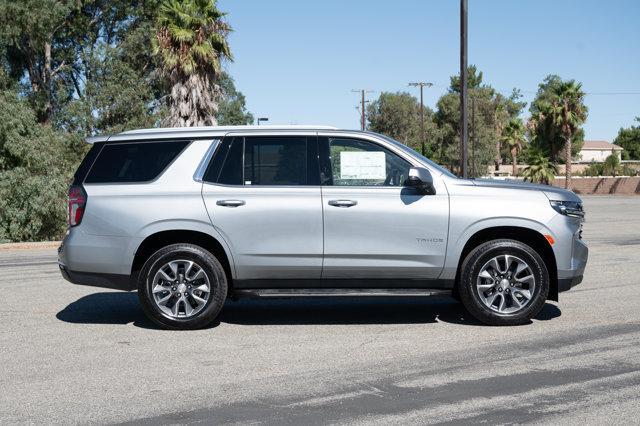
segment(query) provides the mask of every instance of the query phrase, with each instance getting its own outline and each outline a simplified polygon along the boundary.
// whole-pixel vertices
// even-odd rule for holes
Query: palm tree
[[[157,20],[156,36],[153,42],[154,53],[159,59],[164,75],[168,78],[171,88],[169,100],[170,112],[163,124],[178,127],[217,125],[216,116],[220,94],[220,89],[216,83],[217,78],[221,71],[221,59],[233,60],[226,37],[232,29],[223,19],[226,14],[216,9],[216,0],[165,0],[160,7]]]
[[[522,175],[525,181],[537,183],[543,183],[548,185],[552,183],[557,173],[557,167],[551,162],[547,156],[540,152],[535,152],[531,154],[529,164],[523,171]]]
[[[502,162],[501,149],[501,138],[503,133],[505,121],[508,119],[508,112],[503,101],[501,96],[498,96],[496,100],[494,115],[495,128],[496,136],[496,150],[494,162],[495,166],[495,171],[499,171],[499,167]]]
[[[506,146],[510,151],[512,162],[512,175],[517,176],[517,155],[522,151],[523,147],[526,142],[524,125],[520,119],[514,118],[508,122],[504,129],[501,139],[502,146]]]
[[[566,82],[562,82],[553,88],[551,106],[551,111],[553,115],[553,122],[559,129],[564,141],[564,153],[566,169],[565,174],[565,188],[571,189],[572,139],[579,127],[585,122],[587,115],[587,107],[583,104],[585,94],[582,90],[580,83],[571,80]]]

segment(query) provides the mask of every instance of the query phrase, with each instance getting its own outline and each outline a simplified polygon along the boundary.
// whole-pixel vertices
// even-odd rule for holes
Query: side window
[[[268,137],[238,137],[225,139],[214,156],[204,176],[205,181],[228,185],[276,186],[303,185],[319,185],[318,156],[316,137],[296,136],[282,136]]]
[[[242,164],[243,152],[243,138],[237,138],[236,136],[233,140],[228,151],[217,182],[221,184],[230,185],[242,185]]]
[[[112,143],[104,146],[95,160],[85,180],[86,183],[123,183],[146,182],[157,178],[165,169],[182,151],[190,143],[186,141],[167,141],[160,142]]]
[[[244,185],[307,185],[307,137],[246,137],[245,141],[244,158]]]
[[[338,186],[403,186],[405,181],[408,177],[409,170],[411,166],[408,162],[386,149],[372,142],[355,139],[329,138],[325,144],[324,153],[328,155],[328,160],[321,167],[323,178],[323,184]],[[327,172],[330,167],[331,172],[330,179]]]

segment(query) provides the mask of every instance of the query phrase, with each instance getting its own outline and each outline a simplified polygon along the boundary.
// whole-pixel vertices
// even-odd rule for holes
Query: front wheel
[[[221,264],[211,253],[200,247],[192,244],[172,244],[157,251],[145,263],[138,277],[138,293],[143,309],[149,318],[165,329],[199,329],[209,326],[221,311],[227,294],[227,282],[224,270]]]
[[[486,242],[472,250],[463,262],[458,287],[461,300],[470,314],[483,323],[491,325],[516,325],[526,323],[541,311],[547,298],[549,290],[549,274],[545,263],[538,253],[526,244],[515,240],[502,239]]]

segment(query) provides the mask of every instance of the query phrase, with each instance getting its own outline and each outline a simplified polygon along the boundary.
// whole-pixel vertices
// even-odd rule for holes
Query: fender
[[[151,235],[164,231],[183,230],[199,232],[210,236],[219,242],[223,248],[227,257],[234,279],[236,276],[236,269],[233,254],[228,243],[218,231],[207,221],[183,219],[166,219],[151,223],[142,228],[136,233],[136,237],[131,238],[130,242],[123,256],[129,263],[129,273],[130,273],[135,255],[142,242]]]
[[[488,228],[501,227],[514,227],[525,228],[541,234],[552,234],[550,230],[542,223],[531,219],[509,216],[497,216],[478,220],[468,225],[462,232],[449,236],[445,261],[445,265],[439,279],[455,279],[456,274],[462,252],[468,241],[477,233]]]

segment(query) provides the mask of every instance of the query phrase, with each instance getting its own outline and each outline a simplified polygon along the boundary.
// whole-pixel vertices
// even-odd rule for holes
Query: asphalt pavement
[[[454,300],[446,297],[426,298],[247,300],[227,303],[216,327],[192,332],[161,331],[145,318],[135,294],[73,285],[63,280],[57,268],[55,250],[0,251],[0,423],[103,423],[180,424],[187,423],[330,424],[530,423],[559,424],[640,424],[640,197],[584,197],[587,215],[583,236],[590,246],[590,258],[583,284],[560,296],[560,303],[549,302],[531,324],[515,327],[489,327],[478,324]]]

